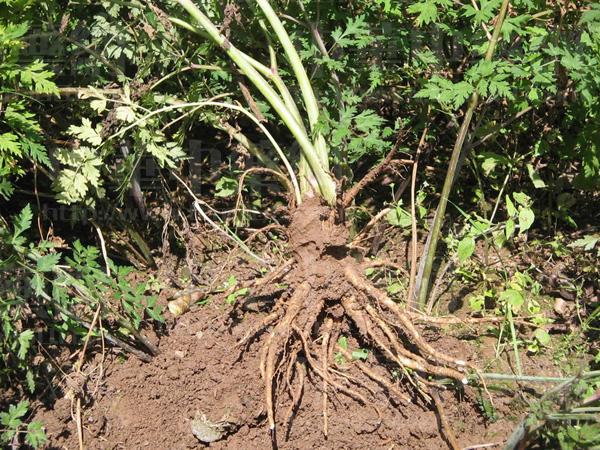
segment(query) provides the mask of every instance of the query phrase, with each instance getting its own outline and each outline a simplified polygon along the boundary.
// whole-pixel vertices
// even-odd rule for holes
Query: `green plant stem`
[[[256,1],[268,20],[282,45],[298,82],[302,95],[310,126],[312,132],[314,132],[319,118],[319,107],[310,81],[299,56],[289,36],[279,18],[271,6],[268,0],[258,0]],[[329,171],[328,150],[325,141],[321,133],[316,133],[314,145],[318,153],[323,167],[325,171]]]
[[[299,124],[293,114],[288,108],[283,100],[259,72],[253,66],[244,54],[231,44],[227,38],[219,31],[206,15],[189,0],[177,0],[210,36],[213,41],[221,47],[238,67],[248,78],[267,100],[290,131],[300,146],[301,151],[317,181],[320,195],[333,206],[336,197],[335,184],[327,169],[327,165],[323,164],[320,154],[309,138],[303,126]]]
[[[248,55],[242,52],[240,52],[247,61],[265,78],[273,82],[285,104],[296,119],[300,126],[304,128],[300,114],[296,104],[287,87],[279,75],[275,67],[270,68]],[[209,35],[198,28],[182,20],[175,18],[171,18],[170,21],[177,25],[210,40],[212,39]],[[153,87],[157,84],[161,82],[166,78],[174,75],[179,72],[175,72],[165,76],[165,77],[157,82]],[[205,67],[209,68],[218,66],[198,66],[201,68]],[[218,68],[218,70],[225,70],[222,68]]]
[[[512,311],[511,305],[507,305],[507,320],[508,320],[511,333],[511,340],[514,354],[515,358],[515,363],[518,375],[521,376],[522,374],[522,368],[518,346],[517,338]]]
[[[474,91],[469,100],[468,106],[455,143],[442,190],[439,204],[434,217],[433,224],[428,239],[428,244],[423,255],[424,260],[423,271],[418,284],[418,304],[421,311],[427,303],[427,298],[434,259],[445,215],[445,211],[455,176],[456,171],[463,147],[473,115],[478,103],[479,97],[478,93]],[[491,61],[497,43],[510,1],[504,0],[497,18],[494,31],[485,56],[485,61]]]
[[[522,375],[515,375],[496,373],[481,373],[477,376],[490,380],[506,381],[523,382],[546,383],[560,383],[574,379],[575,378],[555,377],[538,376]],[[474,377],[475,380],[477,377]]]

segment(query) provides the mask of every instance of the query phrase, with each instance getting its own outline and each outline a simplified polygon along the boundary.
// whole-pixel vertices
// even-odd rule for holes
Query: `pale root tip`
[[[468,379],[466,378],[464,378],[461,380],[464,385],[468,385]]]

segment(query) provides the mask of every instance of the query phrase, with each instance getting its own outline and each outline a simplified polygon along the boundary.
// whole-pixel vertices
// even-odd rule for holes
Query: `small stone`
[[[185,356],[185,352],[183,351],[178,351],[180,350],[176,351],[175,350],[174,355],[178,358],[183,359]]]
[[[553,310],[554,308],[555,313],[561,316],[565,316],[566,313],[568,309],[568,306],[566,302],[561,298],[556,298],[555,300]]]

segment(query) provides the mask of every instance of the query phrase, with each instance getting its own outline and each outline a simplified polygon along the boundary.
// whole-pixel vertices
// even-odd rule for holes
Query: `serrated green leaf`
[[[71,125],[69,128],[69,132],[76,137],[94,146],[98,146],[102,143],[101,130],[101,124],[94,127],[89,119],[84,117],[82,120],[82,125],[79,126],[75,125]]]
[[[3,178],[0,178],[0,196],[4,198],[5,200],[9,200],[12,195],[14,191],[14,187],[12,183],[7,179]]]
[[[36,60],[20,72],[21,78],[21,83],[31,88],[36,92],[46,94],[52,94],[59,95],[59,90],[55,83],[50,79],[54,77],[54,73],[44,69],[48,66],[43,62],[39,60]]]
[[[600,240],[600,235],[587,235],[582,238],[578,239],[570,244],[569,243],[568,247],[573,248],[582,248],[586,251],[591,251],[596,245]]]
[[[45,285],[44,280],[41,274],[37,273],[36,273],[31,277],[30,281],[30,285],[31,287],[34,291],[37,296],[41,296],[44,291],[44,287]]]
[[[90,103],[90,107],[94,110],[99,114],[106,110],[107,102],[108,101],[104,98],[99,98],[92,100]]]
[[[21,211],[19,214],[14,217],[13,221],[14,233],[14,237],[19,236],[25,231],[29,229],[31,225],[33,216],[32,210],[30,204],[27,204]]]
[[[16,135],[12,133],[4,133],[0,135],[0,150],[9,152],[14,155],[21,155],[21,146]]]
[[[43,256],[37,260],[36,264],[37,268],[40,272],[47,272],[52,270],[58,263],[60,259],[61,255],[58,253],[53,253]]]
[[[33,330],[25,330],[20,333],[18,339],[19,347],[17,355],[19,359],[24,360],[26,357],[30,347],[31,342],[34,336]]]
[[[27,425],[26,442],[34,448],[39,448],[44,445],[47,441],[47,439],[42,423],[38,421],[32,421]]]
[[[16,406],[12,404],[9,408],[9,415],[13,418],[21,418],[25,416],[29,408],[29,402],[28,400],[24,400],[19,402]]]
[[[128,123],[132,123],[136,120],[136,116],[135,113],[131,107],[127,106],[121,106],[116,109],[116,118],[121,121]]]

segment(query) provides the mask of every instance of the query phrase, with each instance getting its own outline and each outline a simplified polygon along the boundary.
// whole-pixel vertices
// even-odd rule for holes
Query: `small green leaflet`
[[[16,405],[10,405],[8,412],[0,413],[0,424],[7,428],[12,429],[16,429],[22,423],[20,419],[27,413],[29,406],[29,402],[26,400],[20,402]]]
[[[531,202],[530,198],[527,194],[520,192],[515,192],[514,194],[513,192],[513,197],[518,204],[524,206],[528,206]]]
[[[600,235],[587,235],[575,241],[568,245],[568,247],[573,248],[582,248],[586,251],[591,251],[596,245],[600,239]]]
[[[360,15],[355,18],[356,19],[350,18],[347,23],[346,28],[343,32],[338,26],[332,34],[332,37],[338,46],[342,48],[354,46],[360,49],[369,45],[375,39],[371,36],[371,32],[368,24],[366,24],[364,15]]]
[[[550,344],[551,340],[550,336],[547,331],[542,328],[539,328],[535,330],[534,334],[534,338],[538,341],[540,345],[544,346],[548,346]]]
[[[94,129],[90,120],[90,119],[83,117],[81,126],[71,125],[69,128],[69,133],[82,140],[87,142],[93,146],[98,146],[102,143],[102,139],[101,134],[102,127],[99,123]]]
[[[239,297],[243,297],[247,295],[249,292],[249,288],[245,287],[240,289],[239,289],[232,293],[227,296],[226,301],[229,304],[234,304],[237,300]]]
[[[534,212],[529,208],[520,208],[519,213],[518,219],[519,223],[519,232],[522,233],[528,230],[532,225],[535,219]]]
[[[14,236],[17,237],[21,235],[25,231],[30,228],[33,216],[31,207],[28,203],[21,211],[20,213],[13,218]]]
[[[237,192],[238,188],[238,181],[235,179],[223,176],[216,182],[215,187],[215,197],[225,198],[229,197],[233,195]]]
[[[121,106],[116,109],[116,118],[121,121],[128,123],[134,122],[136,120],[136,116],[134,111],[133,110],[130,106]]]
[[[516,226],[514,220],[511,218],[506,221],[505,233],[506,239],[510,239],[512,236],[515,230]]]
[[[35,448],[39,448],[44,445],[47,441],[47,439],[42,423],[38,421],[34,421],[29,423],[27,427],[27,431],[25,441],[30,445]]]
[[[410,214],[402,208],[398,206],[398,207],[392,209],[387,213],[386,218],[391,225],[400,227],[405,228],[411,226],[412,222]]]
[[[420,91],[415,94],[415,98],[424,98],[437,101],[443,105],[452,106],[455,110],[461,107],[473,92],[474,90],[473,86],[467,82],[463,81],[456,83],[436,75],[434,75],[425,85]]]
[[[535,188],[539,189],[542,188],[546,187],[546,185],[542,178],[541,178],[539,174],[534,168],[532,164],[527,164],[527,168],[528,170],[529,176]]]
[[[478,159],[482,160],[481,166],[486,176],[489,176],[495,170],[498,165],[507,165],[511,162],[507,158],[501,155],[497,154],[493,152],[484,152],[478,155]]]
[[[458,249],[458,253],[459,260],[462,264],[469,259],[474,252],[475,248],[475,239],[471,236],[466,236],[459,242]]]
[[[11,196],[14,191],[14,187],[10,181],[4,178],[3,178],[1,179],[0,180],[0,196],[1,196],[6,200],[8,200]]]
[[[43,292],[44,288],[44,280],[41,274],[40,273],[36,273],[31,277],[30,281],[30,285],[34,291],[37,296],[41,296]]]
[[[500,301],[511,307],[513,313],[518,313],[518,312],[524,303],[524,299],[521,293],[514,289],[507,289],[501,293],[499,297],[499,301]]]
[[[398,293],[402,291],[403,287],[400,283],[396,282],[389,284],[386,291],[391,295],[397,294]]]
[[[360,349],[353,351],[351,355],[354,360],[366,360],[368,357],[369,352],[365,349]]]
[[[73,149],[59,149],[55,154],[56,159],[66,166],[71,166],[63,168],[54,183],[54,187],[58,194],[57,199],[62,203],[68,204],[83,200],[87,197],[88,192],[91,187],[98,189],[102,188],[102,181],[100,177],[100,168],[103,164],[100,158],[93,149],[86,147],[81,147]]]
[[[342,348],[342,349],[347,350],[348,346],[347,336],[341,336],[338,340],[337,344]]]
[[[426,0],[411,4],[407,9],[407,12],[414,14],[418,14],[415,20],[416,25],[419,27],[434,22],[438,21],[438,6],[451,6],[452,2],[448,0]]]
[[[55,83],[50,80],[54,75],[53,71],[43,70],[46,68],[46,64],[39,60],[35,60],[21,72],[21,82],[25,85],[32,88],[34,90],[39,93],[48,94],[53,94],[58,95],[59,91]]]
[[[12,133],[4,133],[0,135],[0,150],[4,151],[8,151],[14,155],[20,155],[21,151],[21,147],[19,142],[17,140],[17,136]]]
[[[62,254],[54,253],[43,256],[37,260],[37,269],[41,272],[47,272],[52,270],[58,263]]]
[[[506,198],[507,214],[508,212],[509,217],[513,217],[516,215],[517,211],[514,204],[509,195],[507,195]]]
[[[30,347],[31,342],[34,336],[33,330],[28,329],[20,333],[18,340],[19,345],[19,349],[17,355],[19,359],[24,360]]]
[[[27,139],[22,139],[21,143],[23,150],[29,154],[33,160],[49,168],[52,168],[47,152],[46,148],[41,144],[32,141]]]

